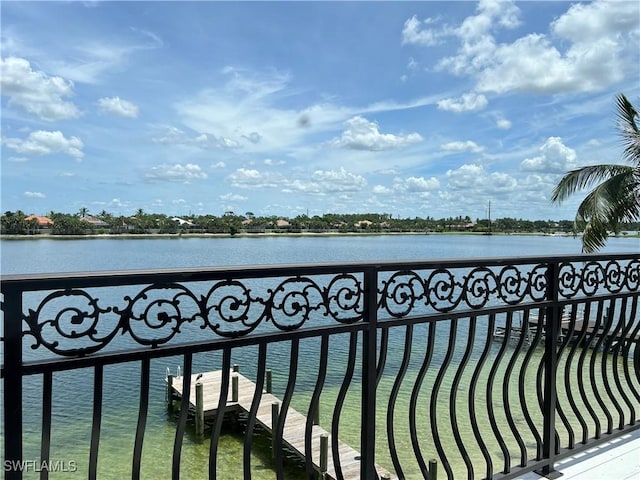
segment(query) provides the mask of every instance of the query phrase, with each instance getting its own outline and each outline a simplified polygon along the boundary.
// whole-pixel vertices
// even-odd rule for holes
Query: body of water
[[[411,260],[441,258],[462,258],[562,254],[578,254],[581,249],[580,239],[574,237],[499,235],[390,235],[368,236],[298,236],[219,238],[154,237],[137,239],[128,238],[64,239],[0,240],[1,274],[48,272],[197,267],[233,265],[396,260]],[[631,252],[640,250],[640,238],[611,238],[603,252]]]
[[[303,236],[220,238],[160,238],[36,239],[4,240],[0,241],[2,274],[168,268],[185,268],[233,265],[402,260],[567,254],[580,254],[580,240],[572,237],[443,235],[381,235],[377,236]],[[105,367],[102,427],[99,457],[99,478],[128,478],[131,473],[131,462],[139,398],[138,383],[140,364],[123,364]],[[54,374],[52,442],[51,459],[74,459],[79,471],[52,474],[50,478],[86,478],[91,430],[93,370],[87,369]],[[164,400],[164,373],[167,367],[175,368],[180,358],[153,360],[149,410],[143,454],[143,477],[156,479],[170,477],[172,451],[175,434],[175,414],[167,412]],[[40,414],[42,378],[35,376],[24,379],[25,458],[39,460],[41,419]],[[330,369],[322,399],[321,422],[327,428],[331,422],[331,410],[343,375],[347,351],[347,338],[334,338],[332,342]],[[208,441],[199,441],[191,432],[186,436],[182,452],[182,478],[203,478],[207,477]],[[243,434],[230,430],[224,435],[219,448],[219,479],[234,479],[240,475]],[[357,387],[346,399],[345,412],[354,411],[341,426],[340,437],[358,446],[359,401]],[[273,478],[268,438],[257,437],[253,465],[253,479]],[[281,363],[288,364],[288,344],[270,349],[267,368],[274,369],[274,391],[282,395],[288,371],[278,367]],[[637,252],[640,248],[640,239],[613,238],[603,252]],[[220,355],[215,352],[194,356],[194,371],[210,370],[220,363]],[[302,405],[309,399],[313,382],[306,382],[302,372],[293,401]],[[402,353],[402,335],[398,336],[391,345],[388,363],[390,371],[396,370]],[[233,361],[252,365],[257,354],[257,348],[247,348]],[[304,478],[302,471],[289,462],[287,478]],[[399,397],[397,409],[401,412],[408,408],[408,393]],[[393,374],[382,380],[380,389],[390,391]],[[301,345],[301,352],[314,351],[317,347],[310,339],[308,349]],[[382,449],[380,461],[388,460],[384,453],[384,442],[380,442]],[[415,333],[416,339],[425,333],[420,326]],[[317,359],[310,358],[309,365],[317,367]],[[37,478],[39,474],[32,472],[24,478]],[[398,447],[410,452],[410,443]],[[254,373],[251,367],[244,373],[250,376]],[[301,368],[304,372],[305,360],[301,358]],[[384,422],[377,426],[384,433]]]

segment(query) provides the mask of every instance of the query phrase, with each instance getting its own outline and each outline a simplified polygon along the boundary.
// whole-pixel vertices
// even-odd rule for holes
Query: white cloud
[[[212,168],[217,169],[221,169],[226,167],[226,166],[225,162],[221,161],[219,161],[212,165]]]
[[[48,69],[57,74],[79,83],[98,84],[107,82],[105,77],[121,71],[127,64],[135,53],[161,48],[164,42],[154,33],[133,27],[130,27],[129,32],[137,35],[137,39],[123,42],[114,40],[113,36],[100,38],[94,36],[90,39],[77,43],[67,49],[67,55],[50,58],[45,55],[38,55],[38,63],[46,65]]]
[[[567,12],[552,23],[552,31],[559,36],[577,42],[598,41],[604,37],[614,36],[637,29],[640,25],[639,8],[638,3],[631,1],[597,1],[586,4],[577,3],[572,5]]]
[[[266,158],[263,163],[268,166],[277,166],[286,164],[287,163],[283,160],[279,160],[277,161],[270,158]]]
[[[457,75],[466,75],[476,78],[475,90],[480,93],[488,92],[503,93],[511,91],[551,94],[565,92],[584,92],[601,90],[623,79],[626,71],[637,66],[637,44],[640,33],[640,8],[636,2],[598,1],[573,5],[550,25],[551,34],[533,33],[517,38],[509,43],[499,43],[495,36],[503,28],[511,29],[519,24],[519,9],[511,2],[480,1],[476,15],[469,16],[456,28],[444,27],[432,35],[453,35],[459,39],[460,45],[455,55],[441,59],[437,67]]]
[[[131,102],[120,98],[116,96],[117,97],[106,97],[98,99],[98,104],[102,112],[130,118],[137,118],[139,113],[138,106]]]
[[[454,170],[448,170],[446,173],[449,187],[456,189],[467,189],[475,187],[481,182],[482,177],[487,176],[482,166],[471,164],[465,164]]]
[[[16,157],[12,156],[7,159],[9,162],[20,163],[28,162],[29,160],[28,158],[24,157]]]
[[[455,31],[455,34],[466,41],[472,41],[489,33],[496,25],[510,29],[517,27],[520,23],[519,17],[520,13],[519,9],[512,0],[503,1],[493,0],[480,0],[476,9],[478,13],[475,15],[467,17]]]
[[[9,106],[15,106],[19,107],[43,120],[52,121],[75,118],[79,117],[81,113],[73,103],[63,100],[64,98],[73,96],[73,83],[58,76],[49,76],[43,72],[33,70],[28,60],[15,57],[0,59],[0,83],[2,94],[9,97]]]
[[[186,126],[198,132],[209,132],[235,146],[241,146],[252,151],[267,151],[276,146],[293,142],[307,131],[300,128],[298,122],[302,112],[290,109],[279,108],[274,105],[280,93],[289,87],[290,75],[278,72],[262,74],[227,66],[222,72],[224,83],[215,87],[203,90],[193,97],[185,99],[174,106]],[[318,119],[315,115],[309,115],[314,121]]]
[[[565,146],[560,137],[549,137],[540,148],[541,155],[531,158],[527,158],[521,162],[521,168],[526,171],[531,171],[547,173],[563,173],[577,167],[576,156],[575,150]]]
[[[227,193],[229,194],[221,195],[218,197],[222,200],[229,201],[245,201],[249,198],[238,194]]]
[[[78,160],[82,159],[84,155],[82,150],[84,146],[82,141],[77,137],[73,136],[67,139],[60,131],[45,131],[39,130],[30,133],[26,139],[12,138],[3,138],[3,143],[9,148],[19,153],[30,155],[48,155],[56,153],[62,153],[70,156]]]
[[[347,172],[343,167],[339,170],[332,170],[326,171],[322,170],[318,170],[313,173],[310,180],[303,180],[297,179],[288,183],[282,191],[289,193],[296,193],[317,194],[321,195],[342,193],[343,194],[355,193],[363,190],[367,183],[364,177]],[[341,197],[344,199],[349,197]]]
[[[518,184],[517,180],[509,174],[502,172],[496,172],[488,173],[483,166],[475,164],[465,164],[454,170],[448,170],[446,173],[449,188],[458,191],[462,190],[469,196],[476,194],[492,194],[513,192],[517,188]]]
[[[158,181],[162,181],[188,183],[192,180],[197,180],[206,179],[208,176],[198,165],[189,163],[185,165],[179,164],[169,165],[171,164],[165,164],[153,167],[145,174],[145,180],[153,182]]]
[[[353,174],[342,168],[339,170],[331,170],[327,171],[321,170],[316,170],[312,176],[312,183],[320,185],[324,192],[353,192],[362,190],[367,184],[365,178],[359,175]]]
[[[483,109],[487,106],[488,102],[484,95],[473,93],[467,93],[458,98],[449,98],[441,100],[437,102],[438,109],[457,113],[478,111]]]
[[[156,135],[152,137],[152,140],[157,143],[164,144],[173,144],[190,143],[184,131],[172,126],[168,126],[163,128],[163,130]]]
[[[214,145],[219,146],[226,148],[237,148],[241,145],[236,141],[230,138],[225,137],[221,137],[216,140],[215,138],[204,134],[199,136],[196,140],[205,144],[209,144],[213,143]]]
[[[393,193],[394,192],[390,189],[382,185],[376,185],[372,188],[372,192],[375,194],[382,195],[389,195]]]
[[[23,195],[28,198],[46,198],[45,194],[38,192],[25,191]]]
[[[415,15],[405,21],[402,33],[402,44],[414,44],[428,46],[432,46],[438,44],[442,35],[433,29],[425,28],[423,27],[433,23],[434,19],[427,18],[421,22],[418,19],[416,15]]]
[[[397,149],[416,143],[420,142],[424,139],[417,133],[412,133],[405,135],[384,134],[379,131],[379,127],[376,122],[372,122],[361,116],[355,116],[346,122],[346,128],[340,138],[332,140],[334,146],[359,150],[368,150],[373,151]]]
[[[108,202],[108,206],[118,208],[126,207],[130,205],[128,202],[123,202],[121,199],[117,198],[113,198]]]
[[[492,172],[488,178],[488,183],[489,191],[492,191],[496,193],[506,192],[506,193],[515,191],[518,184],[517,180],[509,174],[502,172]]]
[[[262,136],[257,132],[252,132],[247,135],[244,135],[241,137],[247,139],[250,143],[256,144],[260,142],[262,138]]]
[[[471,141],[455,141],[443,144],[440,146],[441,150],[452,152],[457,152],[470,151],[474,153],[479,153],[484,151],[484,147],[479,146],[475,142]]]
[[[291,103],[282,101],[300,93],[291,83],[290,75],[278,72],[256,72],[229,67],[223,70],[222,82],[211,88],[202,90],[195,95],[178,102],[174,106],[183,124],[194,131],[209,132],[219,138],[226,138],[234,142],[246,153],[261,153],[267,158],[276,151],[282,152],[291,149],[307,148],[309,138],[317,139],[321,134],[330,134],[351,117],[372,113],[405,110],[433,104],[436,97],[423,97],[401,103],[391,100],[383,100],[363,106],[348,106],[338,105],[325,100],[292,108]],[[405,136],[399,135],[405,142],[418,141],[417,133]]]
[[[165,145],[180,145],[195,146],[202,149],[213,148],[233,149],[238,147],[240,143],[225,137],[217,137],[213,135],[205,133],[201,133],[194,136],[189,135],[181,129],[171,126],[166,126],[151,138],[153,142]]]
[[[496,126],[500,129],[507,130],[511,128],[512,126],[512,122],[507,119],[506,119],[501,118],[496,120]]]
[[[414,193],[425,192],[440,189],[440,182],[434,176],[427,180],[423,177],[416,177],[412,176],[405,179],[395,178],[393,187],[395,191]]]
[[[272,188],[283,184],[286,180],[282,175],[274,173],[263,172],[253,169],[240,168],[226,178],[232,186],[242,188]]]

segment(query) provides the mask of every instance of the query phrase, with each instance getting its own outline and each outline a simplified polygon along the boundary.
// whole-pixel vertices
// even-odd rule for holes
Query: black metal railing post
[[[559,291],[559,266],[557,262],[550,262],[548,266],[547,275],[547,294],[546,299],[552,303],[545,310],[544,372],[543,399],[543,433],[542,437],[543,443],[542,453],[546,464],[537,472],[548,478],[555,478],[559,475],[554,466],[557,448],[556,441],[556,430],[555,426],[557,398],[556,380],[558,364],[558,358],[557,351],[560,332],[560,307],[558,303]]]
[[[362,380],[361,406],[361,479],[378,479],[375,464],[375,437],[376,415],[377,349],[377,272],[373,267],[364,271],[364,306],[363,317],[368,327],[363,331]]]
[[[22,291],[18,288],[3,288],[4,300],[2,306],[4,313],[4,399],[4,468],[6,480],[17,480],[22,478],[22,443],[22,386],[23,382],[22,369]]]

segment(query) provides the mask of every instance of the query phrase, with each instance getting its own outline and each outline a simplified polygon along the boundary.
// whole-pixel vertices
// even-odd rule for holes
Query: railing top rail
[[[71,285],[82,287],[95,287],[166,282],[192,282],[226,278],[235,278],[276,277],[286,275],[312,275],[350,273],[373,269],[380,271],[500,266],[519,264],[523,265],[562,262],[610,261],[640,259],[640,251],[627,253],[589,254],[503,257],[497,257],[409,260],[390,260],[386,261],[318,263],[199,267],[160,269],[41,273],[1,275],[0,290],[12,289],[35,290],[62,288]]]

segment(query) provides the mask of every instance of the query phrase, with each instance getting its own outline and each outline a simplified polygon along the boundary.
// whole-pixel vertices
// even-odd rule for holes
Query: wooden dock
[[[630,332],[624,335],[619,334],[613,335],[615,328],[605,332],[604,328],[605,322],[604,318],[596,330],[597,321],[593,320],[588,320],[576,318],[573,322],[573,329],[570,314],[564,314],[561,319],[559,335],[559,340],[563,340],[567,335],[571,334],[571,341],[574,341],[583,336],[585,340],[589,338],[593,339],[597,342],[602,336],[612,339],[617,342],[633,340],[633,336]],[[534,337],[539,321],[538,316],[531,316],[528,321],[528,328],[522,329],[522,320],[519,325],[513,324],[510,330],[510,340],[518,341],[524,332],[526,344],[529,345]],[[506,334],[506,327],[502,326],[495,326],[493,333],[493,338],[500,340],[504,338]],[[540,338],[543,339],[545,334],[544,323]]]
[[[191,378],[191,384],[189,395],[189,413],[195,415],[197,410],[196,401],[196,384],[202,384],[203,408],[204,420],[209,419],[215,416],[217,411],[223,375],[222,370],[193,374]],[[287,411],[283,434],[283,444],[296,454],[304,461],[305,455],[305,432],[307,417],[290,407]],[[233,369],[230,373],[231,379],[237,376],[237,401],[233,399],[234,394],[232,384],[236,381],[229,380],[229,389],[225,412],[249,413],[254,396],[256,384]],[[337,478],[331,450],[331,434],[317,425],[313,425],[311,438],[312,446],[312,462],[315,470],[321,473],[321,437],[328,436],[329,453],[326,457],[326,471],[325,478],[330,479]],[[342,441],[338,440],[340,465],[345,479],[360,479],[360,453]],[[263,391],[255,422],[272,435],[272,404],[281,405],[282,401],[270,393]],[[180,399],[183,393],[183,377],[172,377],[170,396]],[[381,479],[393,479],[397,478],[381,466],[376,465],[377,472]]]

